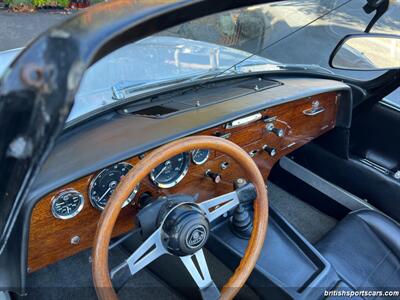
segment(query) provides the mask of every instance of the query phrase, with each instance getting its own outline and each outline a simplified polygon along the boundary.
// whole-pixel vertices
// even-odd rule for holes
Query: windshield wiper
[[[113,99],[118,100],[123,100],[144,91],[147,91],[158,88],[161,86],[166,86],[183,82],[187,80],[193,76],[193,75],[187,77],[185,76],[176,78],[172,78],[153,82],[140,81],[136,82],[130,81],[123,81],[117,83],[111,87],[113,95]]]
[[[222,75],[231,75],[256,72],[279,70],[309,70],[323,72],[331,74],[335,74],[331,71],[318,65],[298,64],[284,64],[266,63],[261,63],[235,65],[233,68],[214,68],[207,71],[202,71],[189,74],[191,75],[165,79],[153,82],[141,81],[134,82],[132,81],[125,81],[119,82],[111,87],[113,95],[113,99],[118,100],[123,100],[141,93],[145,91],[149,91],[170,85],[174,85],[179,83],[192,82],[218,77]]]
[[[145,81],[139,81],[135,82],[131,81],[123,81],[117,83],[111,87],[113,95],[113,99],[118,100],[123,100],[143,92],[145,91],[149,91],[170,85],[187,82],[192,82],[204,79],[208,79],[210,77],[216,77],[221,74],[236,73],[235,70],[228,70],[225,68],[215,68],[209,70],[205,72],[203,71],[191,73],[190,75],[156,81],[149,82]]]
[[[280,64],[275,67],[278,67],[279,69],[288,70],[302,70],[306,71],[308,70],[322,72],[330,74],[335,74],[332,71],[324,67],[314,64]]]
[[[207,79],[211,77],[217,77],[221,75],[232,74],[236,74],[239,73],[234,70],[235,69],[222,68],[216,68],[209,71],[210,72],[202,73],[189,79],[188,81],[192,82],[203,79]]]

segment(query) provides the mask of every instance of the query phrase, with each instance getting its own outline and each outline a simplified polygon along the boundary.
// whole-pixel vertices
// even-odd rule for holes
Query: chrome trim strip
[[[364,164],[384,174],[389,175],[390,173],[390,171],[382,166],[368,159],[364,158],[363,158],[359,160]]]
[[[396,111],[400,112],[400,107],[399,107],[395,105],[390,102],[386,101],[388,100],[382,99],[384,100],[379,101],[380,104]]]

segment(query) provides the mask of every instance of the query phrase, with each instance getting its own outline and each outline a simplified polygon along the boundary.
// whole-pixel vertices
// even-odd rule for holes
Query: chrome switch
[[[264,145],[263,148],[264,151],[268,153],[271,157],[274,157],[275,156],[277,152],[276,149],[267,145]]]
[[[276,128],[273,123],[270,123],[266,124],[266,129],[268,132],[272,132],[273,133],[277,136],[279,137],[283,137],[284,135],[284,130],[279,128]]]
[[[219,173],[215,173],[210,170],[209,168],[205,173],[205,175],[212,179],[214,183],[219,183],[221,180],[221,175]]]

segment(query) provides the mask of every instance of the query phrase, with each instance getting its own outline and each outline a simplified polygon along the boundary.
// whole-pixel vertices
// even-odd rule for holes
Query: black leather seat
[[[368,210],[360,210],[351,213],[347,216],[325,237],[316,246],[332,265],[345,282],[355,290],[398,290],[400,286],[400,225],[379,212]]]

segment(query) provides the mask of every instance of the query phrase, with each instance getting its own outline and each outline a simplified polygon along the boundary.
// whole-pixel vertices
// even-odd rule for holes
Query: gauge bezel
[[[190,164],[190,153],[188,152],[182,152],[182,154],[186,155],[186,163],[184,168],[182,172],[178,178],[173,181],[172,181],[169,183],[161,183],[156,180],[153,173],[154,169],[150,172],[149,176],[152,182],[159,188],[164,188],[162,189],[170,188],[175,186],[185,177],[188,172]],[[173,158],[172,156],[171,160]],[[156,169],[158,167],[157,165]]]
[[[84,206],[85,199],[82,193],[74,189],[70,188],[62,191],[54,196],[51,201],[51,211],[54,217],[58,219],[65,220],[73,218],[81,212]],[[64,216],[59,214],[55,209],[55,205],[56,201],[60,199],[63,196],[70,193],[76,193],[81,201],[77,209],[74,213]]]
[[[210,150],[208,149],[193,149],[195,150],[191,150],[191,159],[193,163],[197,165],[201,165],[205,163],[209,158],[210,154]],[[207,155],[204,159],[200,161],[196,161],[193,154],[196,150],[205,150],[207,151]]]
[[[112,168],[116,165],[118,165],[122,164],[126,166],[130,166],[131,168],[135,167],[131,164],[126,162],[121,162],[114,164],[109,167],[105,168],[98,173],[90,182],[88,192],[88,197],[90,202],[93,207],[103,212],[104,208],[97,204],[98,203],[94,200],[92,198],[91,192],[94,187],[94,184],[99,177],[99,176]],[[122,208],[126,207],[129,203],[131,203],[137,194],[140,188],[140,182],[134,189],[130,195],[124,202],[122,206]]]

